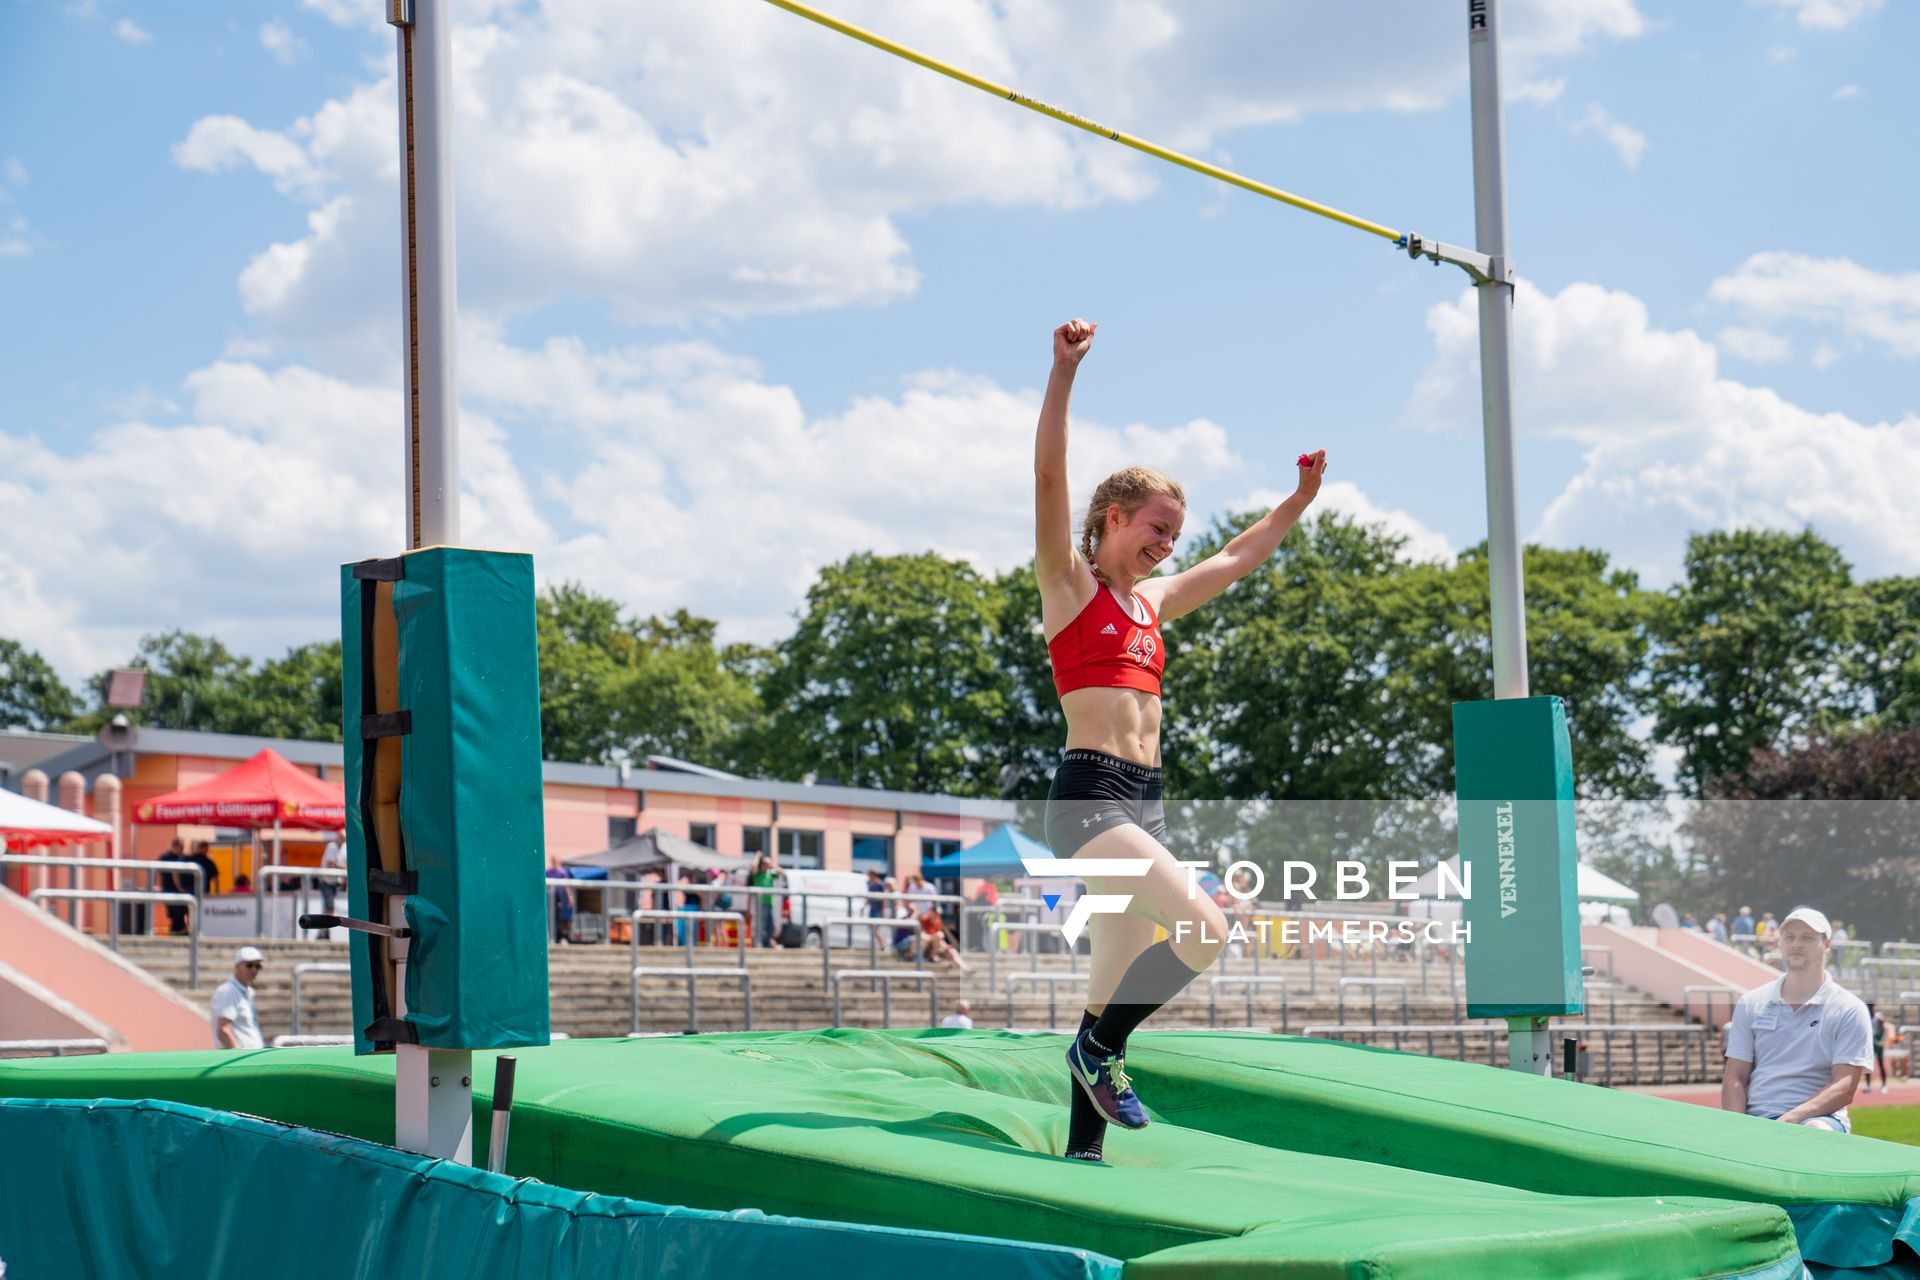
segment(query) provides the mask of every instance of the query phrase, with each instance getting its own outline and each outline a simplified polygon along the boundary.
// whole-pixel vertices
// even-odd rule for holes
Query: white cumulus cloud
[[[1636,168],[1648,145],[1645,133],[1615,119],[1598,103],[1590,103],[1585,114],[1575,121],[1571,127],[1576,134],[1592,132],[1598,134],[1614,148],[1627,168]]]
[[[151,41],[153,36],[131,19],[122,18],[114,26],[113,33],[118,39],[130,44],[143,44]]]
[[[1790,11],[1801,27],[1831,30],[1844,29],[1856,22],[1878,13],[1884,6],[1884,0],[1759,0],[1759,2]]]
[[[1791,321],[1836,328],[1854,338],[1869,342],[1902,359],[1920,358],[1920,271],[1896,274],[1877,271],[1846,258],[1819,258],[1780,250],[1753,254],[1731,274],[1714,280],[1709,289],[1709,297],[1760,323],[1772,324]]]
[[[1582,471],[1551,501],[1529,538],[1550,544],[1602,546],[1656,583],[1676,575],[1688,532],[1743,526],[1796,529],[1808,524],[1836,543],[1867,575],[1920,572],[1920,508],[1910,498],[1920,485],[1920,416],[1875,424],[1806,409],[1774,393],[1719,375],[1715,347],[1689,330],[1665,330],[1650,324],[1645,306],[1629,294],[1580,283],[1549,296],[1523,281],[1515,310],[1516,421],[1522,433],[1578,440],[1585,448]],[[1437,352],[1408,409],[1413,421],[1465,432],[1479,431],[1476,303],[1470,292],[1428,314]]]

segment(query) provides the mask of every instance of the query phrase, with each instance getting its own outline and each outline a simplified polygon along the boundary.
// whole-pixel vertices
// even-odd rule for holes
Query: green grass
[[[1913,1145],[1920,1146],[1920,1106],[1856,1108],[1852,1111],[1853,1130],[1857,1134]]]

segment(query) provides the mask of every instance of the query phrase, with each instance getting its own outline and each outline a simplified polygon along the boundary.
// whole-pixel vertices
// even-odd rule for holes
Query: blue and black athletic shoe
[[[1067,1050],[1066,1056],[1070,1071],[1076,1083],[1107,1119],[1130,1129],[1143,1129],[1149,1122],[1143,1107],[1130,1085],[1130,1081],[1124,1070],[1124,1056],[1119,1054],[1101,1056],[1087,1044],[1085,1035],[1076,1037]]]

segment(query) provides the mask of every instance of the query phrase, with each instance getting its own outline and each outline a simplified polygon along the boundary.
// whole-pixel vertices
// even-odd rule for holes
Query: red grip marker
[[[1311,454],[1307,453],[1303,453],[1298,457],[1297,465],[1304,468],[1313,466],[1313,459]]]

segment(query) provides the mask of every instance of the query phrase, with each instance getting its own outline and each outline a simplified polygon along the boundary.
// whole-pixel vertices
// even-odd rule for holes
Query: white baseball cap
[[[1804,923],[1830,941],[1832,936],[1832,928],[1826,916],[1818,910],[1803,906],[1795,909],[1786,916],[1780,927],[1784,929],[1785,924],[1798,920]]]
[[[266,958],[263,952],[255,946],[248,945],[240,948],[236,951],[233,963],[237,965],[250,962],[259,962],[264,964]]]

